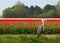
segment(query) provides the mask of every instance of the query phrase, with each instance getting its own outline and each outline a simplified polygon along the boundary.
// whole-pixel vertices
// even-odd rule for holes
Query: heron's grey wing
[[[44,32],[45,28],[44,25],[42,29],[43,29]]]
[[[41,26],[40,26],[37,31],[37,34],[40,34],[42,30],[41,31]]]

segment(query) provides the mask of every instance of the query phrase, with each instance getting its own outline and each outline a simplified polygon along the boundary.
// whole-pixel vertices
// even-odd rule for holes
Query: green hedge
[[[36,34],[37,33],[37,29],[39,28],[28,28],[22,27],[18,29],[14,28],[16,27],[12,27],[10,28],[6,28],[5,30],[0,28],[0,34]],[[45,34],[60,34],[60,29],[52,28],[54,29],[50,28],[52,29],[45,29],[44,32],[41,33]]]
[[[43,33],[46,34],[60,34],[60,29],[56,29],[52,28],[54,29],[45,29]]]
[[[23,34],[21,33],[26,34],[36,34],[37,28],[22,28],[24,27],[17,29],[13,27],[11,28],[6,28],[5,30],[0,28],[0,34]]]

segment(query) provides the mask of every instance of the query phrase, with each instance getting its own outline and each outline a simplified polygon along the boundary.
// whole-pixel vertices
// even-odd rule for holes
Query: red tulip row
[[[17,28],[17,29],[21,27],[22,25],[22,27],[33,28],[39,27],[41,24],[41,19],[39,20],[8,20],[4,19],[6,20],[0,20],[0,28],[6,29],[4,28],[8,27],[9,27],[9,28],[13,26]],[[60,28],[60,20],[44,20],[45,24],[45,27],[48,28]]]
[[[45,22],[46,28],[55,28],[59,29],[60,27],[60,20],[46,20]]]
[[[14,27],[18,29],[19,28],[22,26],[23,27],[31,28],[35,28],[39,26],[41,23],[41,21],[37,20],[36,22],[35,20],[29,21],[25,20],[27,21],[21,20],[23,21],[19,20],[20,21],[16,20],[16,21],[13,20],[11,21],[12,20],[8,21],[3,20],[5,21],[0,21],[0,28],[6,29],[4,28],[8,27],[9,28],[13,26]]]

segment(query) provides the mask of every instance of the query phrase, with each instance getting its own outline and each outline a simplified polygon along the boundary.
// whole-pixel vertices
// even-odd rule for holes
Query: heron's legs
[[[41,33],[37,35],[37,37],[41,36]]]

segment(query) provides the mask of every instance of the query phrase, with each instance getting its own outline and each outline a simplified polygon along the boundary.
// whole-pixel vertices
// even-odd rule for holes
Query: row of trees
[[[35,18],[33,17],[37,18],[35,17],[44,18],[56,18],[60,17],[60,11],[59,13],[60,9],[60,0],[56,6],[47,4],[44,8],[45,9],[43,9],[38,6],[34,6],[36,7],[32,6],[30,7],[26,6],[22,3],[18,1],[14,6],[7,8],[3,10],[3,14],[2,17],[5,18],[29,18],[27,17],[31,18],[29,17],[33,18],[31,17]]]

